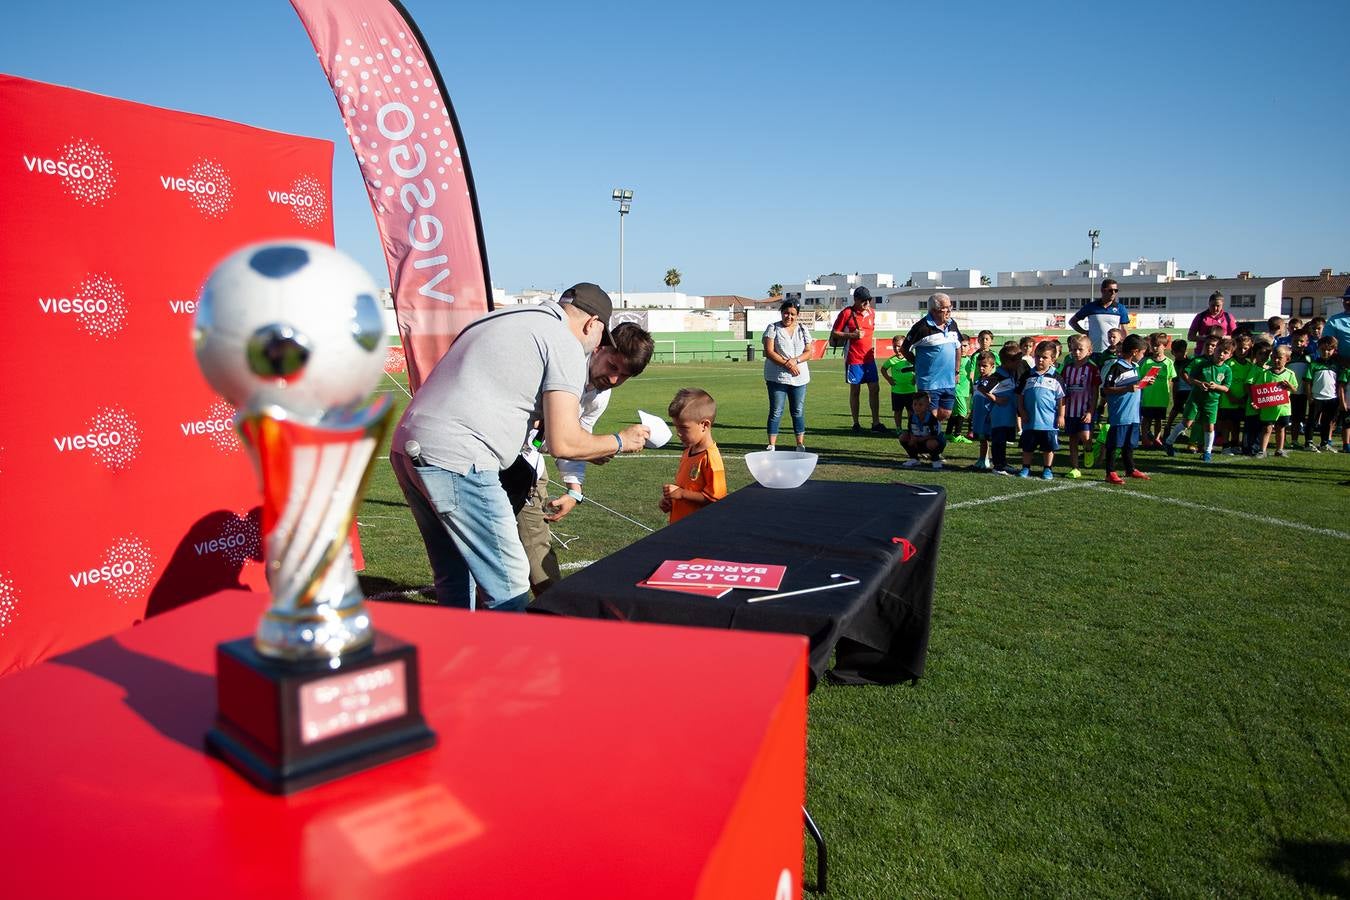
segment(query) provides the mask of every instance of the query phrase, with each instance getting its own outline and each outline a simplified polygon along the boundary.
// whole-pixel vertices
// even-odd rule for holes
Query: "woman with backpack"
[[[1217,327],[1222,330],[1221,336],[1232,336],[1236,329],[1236,322],[1232,314],[1224,311],[1224,295],[1219,291],[1215,291],[1210,295],[1208,308],[1197,314],[1193,319],[1188,332],[1188,340],[1196,342],[1209,335],[1211,328]]]

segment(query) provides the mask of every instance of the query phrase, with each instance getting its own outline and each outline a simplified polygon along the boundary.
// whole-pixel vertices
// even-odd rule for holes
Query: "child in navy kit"
[[[899,442],[910,458],[902,463],[903,468],[912,468],[921,465],[919,453],[926,452],[931,455],[933,470],[940,470],[943,466],[941,455],[947,441],[943,431],[942,422],[935,417],[930,408],[929,393],[920,391],[914,395],[910,413],[909,427],[899,435]]]
[[[1109,427],[1105,451],[1106,483],[1123,484],[1124,480],[1114,469],[1114,453],[1120,448],[1125,469],[1131,478],[1148,480],[1149,476],[1134,466],[1134,448],[1139,444],[1140,428],[1140,391],[1153,382],[1148,379],[1140,380],[1138,366],[1148,344],[1145,338],[1137,334],[1131,334],[1122,341],[1120,356],[1108,362],[1102,372],[1103,393],[1107,402]]]
[[[1058,373],[1065,392],[1065,417],[1070,469],[1067,477],[1080,478],[1082,474],[1079,465],[1079,454],[1091,448],[1091,434],[1100,383],[1099,370],[1090,360],[1091,342],[1087,335],[1075,334],[1070,336],[1068,341],[1070,360]],[[1091,461],[1085,461],[1085,465],[1091,467]]]
[[[1176,339],[1171,342],[1172,359],[1175,378],[1172,384],[1172,408],[1163,434],[1171,434],[1176,418],[1181,413],[1190,397],[1191,386],[1184,374],[1192,361],[1188,354],[1189,343],[1184,339]]]
[[[1030,477],[1030,467],[1034,452],[1039,449],[1043,454],[1042,479],[1049,480],[1053,478],[1052,465],[1055,451],[1058,447],[1057,432],[1065,423],[1065,390],[1053,370],[1054,352],[1047,341],[1036,347],[1033,370],[1023,383],[1019,396],[1019,410],[1023,424],[1021,441],[1022,465],[1019,475],[1024,478]]]
[[[991,419],[991,471],[996,475],[1008,475],[1006,455],[1006,444],[1013,437],[1017,416],[1016,387],[1017,381],[1016,374],[1022,361],[1020,349],[1016,342],[1007,342],[1000,351],[1000,364],[991,376],[986,395],[992,404]]]
[[[997,364],[995,355],[988,351],[977,352],[975,359],[976,369],[976,377],[973,383],[971,426],[972,439],[979,441],[979,454],[974,467],[975,471],[989,471],[993,468],[989,458],[989,446],[992,428],[993,403],[988,392],[992,385],[992,380]]]

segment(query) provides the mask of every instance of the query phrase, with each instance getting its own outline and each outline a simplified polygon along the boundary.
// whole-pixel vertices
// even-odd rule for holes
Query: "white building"
[[[979,287],[983,284],[981,269],[956,269],[954,270],[911,272],[909,287],[933,289],[940,288],[968,288]]]
[[[1081,264],[1070,269],[1044,270],[1028,270],[997,273],[996,285],[1002,287],[1033,285],[1068,284],[1099,282],[1105,278],[1113,278],[1122,284],[1170,282],[1181,278],[1174,260],[1152,261],[1142,258],[1130,262]]]
[[[1150,281],[1144,276],[1132,283],[1111,274],[1120,282],[1120,298],[1134,319],[1134,327],[1150,329],[1185,329],[1196,313],[1207,307],[1210,294],[1218,289],[1226,296],[1226,308],[1239,321],[1262,321],[1281,312],[1284,290],[1282,278],[1184,279],[1173,281]],[[1033,331],[1066,327],[1068,319],[1091,297],[1091,283],[1078,280],[1070,282],[941,289],[953,299],[955,317],[962,330]],[[877,310],[894,312],[902,328],[926,314],[928,297],[935,291],[929,288],[912,288],[889,292],[877,300]]]
[[[893,275],[885,273],[856,273],[849,275],[834,273],[818,276],[810,281],[783,285],[783,300],[794,300],[804,308],[839,308],[852,302],[851,293],[859,286],[867,287],[875,298],[888,290],[894,290],[897,286]]]

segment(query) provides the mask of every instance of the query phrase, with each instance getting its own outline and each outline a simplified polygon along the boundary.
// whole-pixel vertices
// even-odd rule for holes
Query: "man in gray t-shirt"
[[[583,282],[564,292],[559,302],[493,312],[465,328],[410,402],[395,432],[390,462],[421,532],[433,570],[438,604],[473,607],[475,582],[489,609],[523,609],[528,599],[528,563],[499,473],[515,460],[533,421],[542,419],[550,447],[556,455],[579,460],[605,459],[619,452],[637,452],[644,446],[648,429],[638,424],[611,435],[591,435],[579,423],[579,401],[587,376],[586,356],[602,343],[609,343],[610,297],[596,285]]]

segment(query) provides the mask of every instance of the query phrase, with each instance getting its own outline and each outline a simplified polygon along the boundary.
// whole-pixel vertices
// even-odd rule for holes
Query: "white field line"
[[[1136,499],[1168,504],[1195,510],[1232,516],[1275,527],[1287,528],[1344,540],[1350,540],[1350,533],[1339,531],[1334,529],[1317,527],[1303,523],[1280,519],[1260,514],[1228,509],[1175,498],[1134,492],[1126,490],[1114,490],[1109,492],[1116,496],[1126,496]],[[1101,483],[1091,483],[1089,487],[1106,490],[1106,486]]]
[[[948,505],[946,510],[953,510],[995,503],[1043,494],[1090,487],[1095,486],[1090,482],[1069,482],[1052,486],[983,498],[968,500]]]

